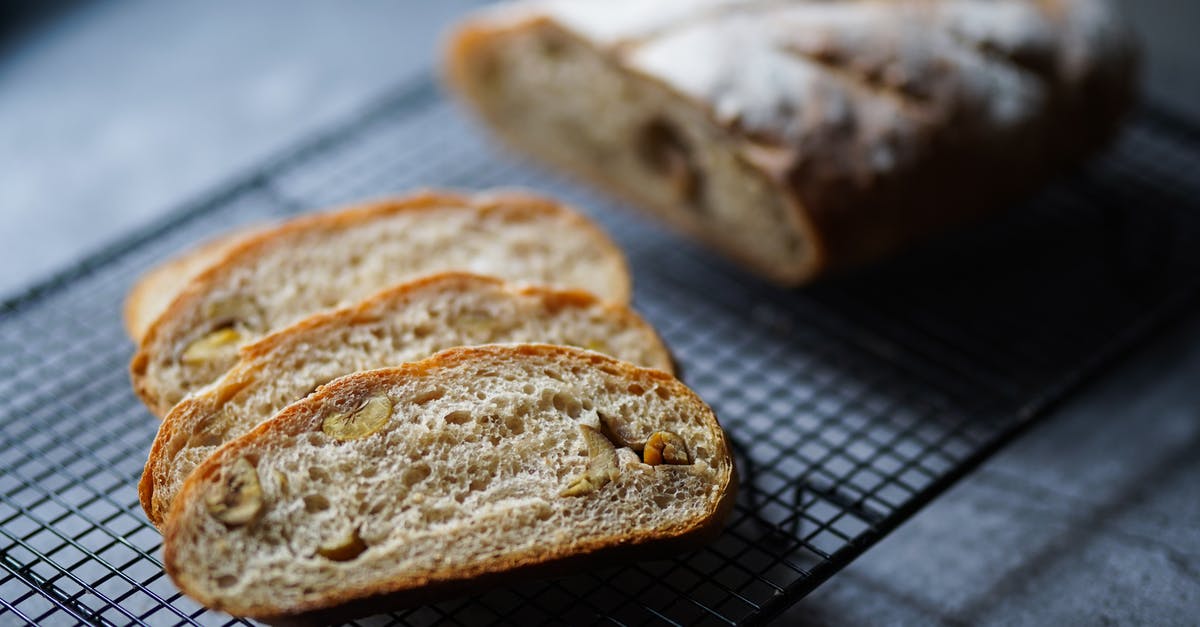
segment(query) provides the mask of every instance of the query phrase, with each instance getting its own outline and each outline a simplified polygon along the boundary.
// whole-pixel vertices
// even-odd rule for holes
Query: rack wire
[[[152,265],[212,234],[325,206],[427,186],[474,188],[516,184],[556,194],[591,212],[626,249],[635,273],[637,307],[656,325],[678,358],[685,380],[713,405],[732,438],[742,475],[738,504],[723,534],[707,548],[676,557],[517,585],[485,594],[366,619],[360,624],[752,624],[769,619],[806,595],[1114,361],[1176,315],[1191,309],[1200,275],[1195,239],[1200,230],[1200,131],[1158,111],[1143,110],[1108,155],[1063,178],[1020,207],[881,266],[803,290],[774,289],[606,199],[497,151],[437,91],[430,77],[421,77],[344,122],[40,285],[0,307],[0,622],[128,624],[224,624],[238,621],[204,609],[178,593],[160,567],[161,538],[140,512],[135,487],[158,423],[131,394],[125,367],[133,348],[120,329],[120,300],[138,275]]]

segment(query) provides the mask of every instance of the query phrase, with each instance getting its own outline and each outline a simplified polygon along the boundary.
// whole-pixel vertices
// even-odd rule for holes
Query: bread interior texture
[[[431,201],[410,200],[393,208],[387,203],[307,219],[308,228],[297,227],[255,243],[256,248],[207,271],[182,294],[150,330],[131,366],[136,389],[160,417],[185,396],[214,381],[238,360],[238,347],[316,312],[355,303],[381,289],[436,272],[455,270],[496,276],[517,282],[577,287],[614,301],[627,301],[628,278],[621,254],[603,234],[577,215],[558,208],[526,207],[515,200],[502,207],[484,209],[450,198],[441,206],[433,196]],[[190,357],[212,339],[218,345],[197,358]]]
[[[373,593],[392,592],[439,582],[456,581],[610,548],[683,537],[717,525],[728,504],[733,468],[723,434],[708,408],[674,378],[655,370],[639,369],[591,353],[559,347],[517,347],[460,348],[402,368],[367,372],[343,378],[282,413],[265,428],[222,449],[192,476],[172,511],[167,530],[167,569],[188,593],[211,606],[255,616],[314,609]],[[251,468],[260,490],[261,507],[252,520],[230,526],[212,514],[210,494],[220,494],[238,468]],[[369,436],[345,440],[329,435],[328,416],[356,409],[381,396],[391,408],[388,420]],[[649,465],[626,441],[644,442],[663,429],[680,436],[687,453],[674,464]],[[597,488],[568,494],[580,476],[592,470],[597,453],[588,430],[608,443],[614,466]]]
[[[603,303],[586,294],[538,287],[517,288],[495,279],[450,272],[386,291],[353,308],[322,314],[266,338],[244,349],[242,359],[228,374],[204,392],[184,400],[169,413],[154,446],[141,485],[143,504],[152,522],[161,525],[172,500],[191,471],[223,443],[243,435],[281,409],[341,375],[415,361],[451,347],[498,343],[531,342],[570,345],[602,352],[635,364],[671,371],[670,355],[652,329],[623,305]]]
[[[712,112],[647,76],[621,68],[619,61],[553,23],[547,21],[485,36],[460,35],[455,81],[507,142],[546,162],[563,167],[636,204],[648,207],[676,226],[786,281],[807,275],[814,253],[800,214],[765,171],[747,160],[750,142],[715,122]]]

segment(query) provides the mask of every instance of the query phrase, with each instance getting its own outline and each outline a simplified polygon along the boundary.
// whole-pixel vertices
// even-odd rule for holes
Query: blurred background
[[[319,128],[346,117],[404,79],[430,70],[444,26],[478,2],[262,0],[254,2],[200,0],[54,1],[0,3],[0,298],[11,295],[236,175]],[[824,624],[1075,624],[1188,623],[1200,603],[1200,434],[1194,380],[1200,373],[1200,326],[1193,322],[1145,350],[1034,433],[1006,450],[799,605],[782,621]],[[1200,121],[1200,51],[1195,42],[1200,3],[1177,0],[1125,0],[1126,10],[1145,42],[1144,91],[1148,99]]]
[[[258,1],[106,2],[55,0],[5,3],[0,48],[0,262],[0,296],[8,295],[227,179],[316,129],[346,116],[395,84],[432,66],[441,30],[474,3],[463,0],[428,2],[273,0]]]
[[[352,112],[376,95],[434,63],[440,33],[453,18],[479,2],[448,0],[436,2],[366,0],[339,2],[310,0],[110,2],[79,0],[14,1],[0,2],[0,276],[0,297],[12,293],[215,185],[309,132]],[[1122,0],[1147,45],[1146,97],[1200,116],[1200,55],[1194,42],[1200,3],[1177,0]]]

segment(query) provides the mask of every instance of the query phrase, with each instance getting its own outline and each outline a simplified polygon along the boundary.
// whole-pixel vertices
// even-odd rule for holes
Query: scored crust
[[[528,341],[564,344],[574,332],[566,324],[603,326],[616,333],[609,337],[576,337],[577,346],[599,351],[642,366],[673,372],[670,354],[655,331],[628,306],[604,302],[588,292],[533,286],[512,286],[492,277],[453,272],[434,275],[382,291],[350,307],[313,315],[240,348],[239,362],[204,391],[183,399],[168,412],[154,441],[139,486],[140,502],[150,521],[161,528],[179,481],[188,474],[185,469],[221,444],[244,434],[243,421],[263,422],[284,405],[257,399],[271,388],[305,388],[283,403],[300,399],[314,387],[337,376],[423,358],[436,351],[458,345]],[[466,325],[453,340],[426,353],[399,360],[383,359],[401,350],[397,346],[414,328],[437,324],[441,319],[454,331],[457,324]],[[513,307],[512,313],[523,320],[488,320],[504,327],[498,332],[479,328],[478,320],[450,320],[454,299],[465,300],[472,306]],[[335,358],[316,350],[327,335],[343,337],[350,346]],[[245,415],[255,403],[267,407],[264,414]],[[435,320],[413,309],[439,308]],[[313,369],[322,369],[321,380],[310,380]],[[520,323],[529,318],[534,328]]]
[[[562,1],[513,3],[485,10],[455,27],[446,52],[446,78],[451,87],[508,144],[646,208],[781,284],[793,285],[884,257],[920,240],[1001,208],[1109,141],[1134,98],[1137,54],[1129,30],[1108,1],[1087,0],[967,2],[923,1],[814,3],[767,0],[641,3],[637,0],[596,3]]]
[[[410,212],[435,211],[441,208],[466,209],[478,212],[480,216],[494,216],[508,220],[542,217],[557,222],[558,227],[566,227],[587,241],[597,255],[596,262],[601,272],[589,278],[590,285],[577,285],[615,302],[629,302],[631,282],[626,261],[619,248],[591,221],[553,200],[520,191],[502,190],[493,192],[465,195],[442,191],[428,191],[397,199],[385,200],[332,212],[301,217],[276,227],[257,232],[239,241],[215,264],[198,274],[146,331],[130,364],[133,388],[155,415],[162,416],[183,396],[176,391],[164,390],[151,371],[176,368],[182,377],[187,372],[173,359],[183,336],[195,330],[185,321],[196,318],[195,323],[209,322],[200,310],[219,290],[238,295],[237,273],[251,270],[258,260],[280,250],[289,250],[292,242],[304,237],[327,232],[332,233]],[[548,232],[546,238],[561,237],[562,233]],[[396,282],[415,277],[396,277]],[[431,250],[424,258],[438,253]],[[295,251],[300,259],[304,251]]]
[[[221,448],[190,476],[171,509],[164,534],[164,568],[182,590],[205,605],[237,615],[273,621],[338,616],[327,612],[354,611],[347,603],[361,602],[376,610],[380,595],[387,595],[384,602],[414,603],[428,601],[438,590],[460,592],[497,580],[496,575],[537,573],[566,564],[598,563],[615,554],[630,555],[630,549],[649,544],[675,549],[712,538],[733,505],[735,489],[733,460],[726,437],[706,404],[672,376],[657,370],[641,368],[594,353],[566,347],[543,345],[512,345],[456,348],[400,367],[363,372],[341,378],[288,408],[253,431]],[[424,381],[446,382],[439,375],[453,376],[457,369],[488,368],[523,362],[540,368],[542,363],[589,372],[603,380],[619,381],[644,394],[686,408],[687,417],[669,416],[677,426],[682,419],[704,434],[716,449],[703,453],[714,482],[699,506],[705,513],[652,528],[633,529],[600,537],[530,544],[533,549],[466,564],[448,564],[408,573],[397,572],[351,589],[329,588],[302,593],[281,606],[277,595],[250,589],[226,596],[205,587],[203,579],[217,574],[195,560],[210,558],[205,552],[209,543],[229,541],[239,554],[249,548],[240,533],[268,533],[262,525],[284,524],[290,514],[282,503],[269,506],[263,517],[280,516],[280,521],[261,521],[231,530],[211,520],[205,508],[205,494],[230,466],[249,458],[258,468],[272,467],[290,452],[290,447],[320,433],[322,422],[331,407],[350,406],[359,398],[407,384],[418,385]],[[388,443],[407,418],[393,419],[376,435]],[[299,560],[288,568],[304,575],[320,571]],[[391,454],[364,444],[353,451],[374,451],[377,455]],[[208,528],[225,537],[194,537]],[[312,530],[290,527],[289,538]],[[249,569],[250,565],[222,565],[226,568]],[[271,600],[246,601],[255,594]],[[318,450],[340,451],[315,444]],[[239,570],[252,578],[258,574]]]

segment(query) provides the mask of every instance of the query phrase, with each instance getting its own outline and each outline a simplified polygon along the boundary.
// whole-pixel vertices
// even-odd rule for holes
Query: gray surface
[[[12,292],[228,177],[324,123],[337,118],[429,62],[440,25],[469,2],[154,2],[144,1],[82,5],[8,44],[0,61],[0,268],[0,293]],[[1200,377],[1200,324],[1192,323],[1143,353],[993,460],[787,614],[783,621],[828,624],[1190,623],[1200,602],[1200,424],[1193,381]],[[1191,29],[1199,22],[1200,4],[1158,0],[1131,4],[1136,26],[1153,33],[1147,74],[1150,94],[1183,109],[1200,102]]]
[[[1200,379],[1200,322],[1194,320],[1181,325],[1104,378],[974,473],[785,615],[780,622],[825,625],[874,624],[954,625],[1044,624],[1049,625],[1195,625],[1200,619],[1200,398],[1194,382]],[[1125,9],[1144,43],[1144,97],[1200,120],[1200,53],[1195,42],[1200,3],[1171,0],[1124,0]]]
[[[872,624],[967,625],[1043,624],[1196,625],[1200,596],[1200,417],[1194,382],[1200,374],[1200,323],[1192,321],[1138,355],[989,462],[789,612],[784,620],[825,625]]]
[[[1148,98],[1182,112],[1187,112],[1195,118],[1200,118],[1200,53],[1197,46],[1197,27],[1200,23],[1200,3],[1189,0],[1119,0],[1135,29],[1142,37],[1144,52],[1143,64],[1144,92]]]
[[[84,2],[10,43],[0,60],[0,269],[0,295],[8,294],[154,218],[173,205],[209,189],[305,134],[345,115],[368,99],[429,64],[439,36],[449,17],[474,4],[463,0],[435,3],[366,1],[354,3],[276,0],[251,2],[135,0],[116,4]]]

